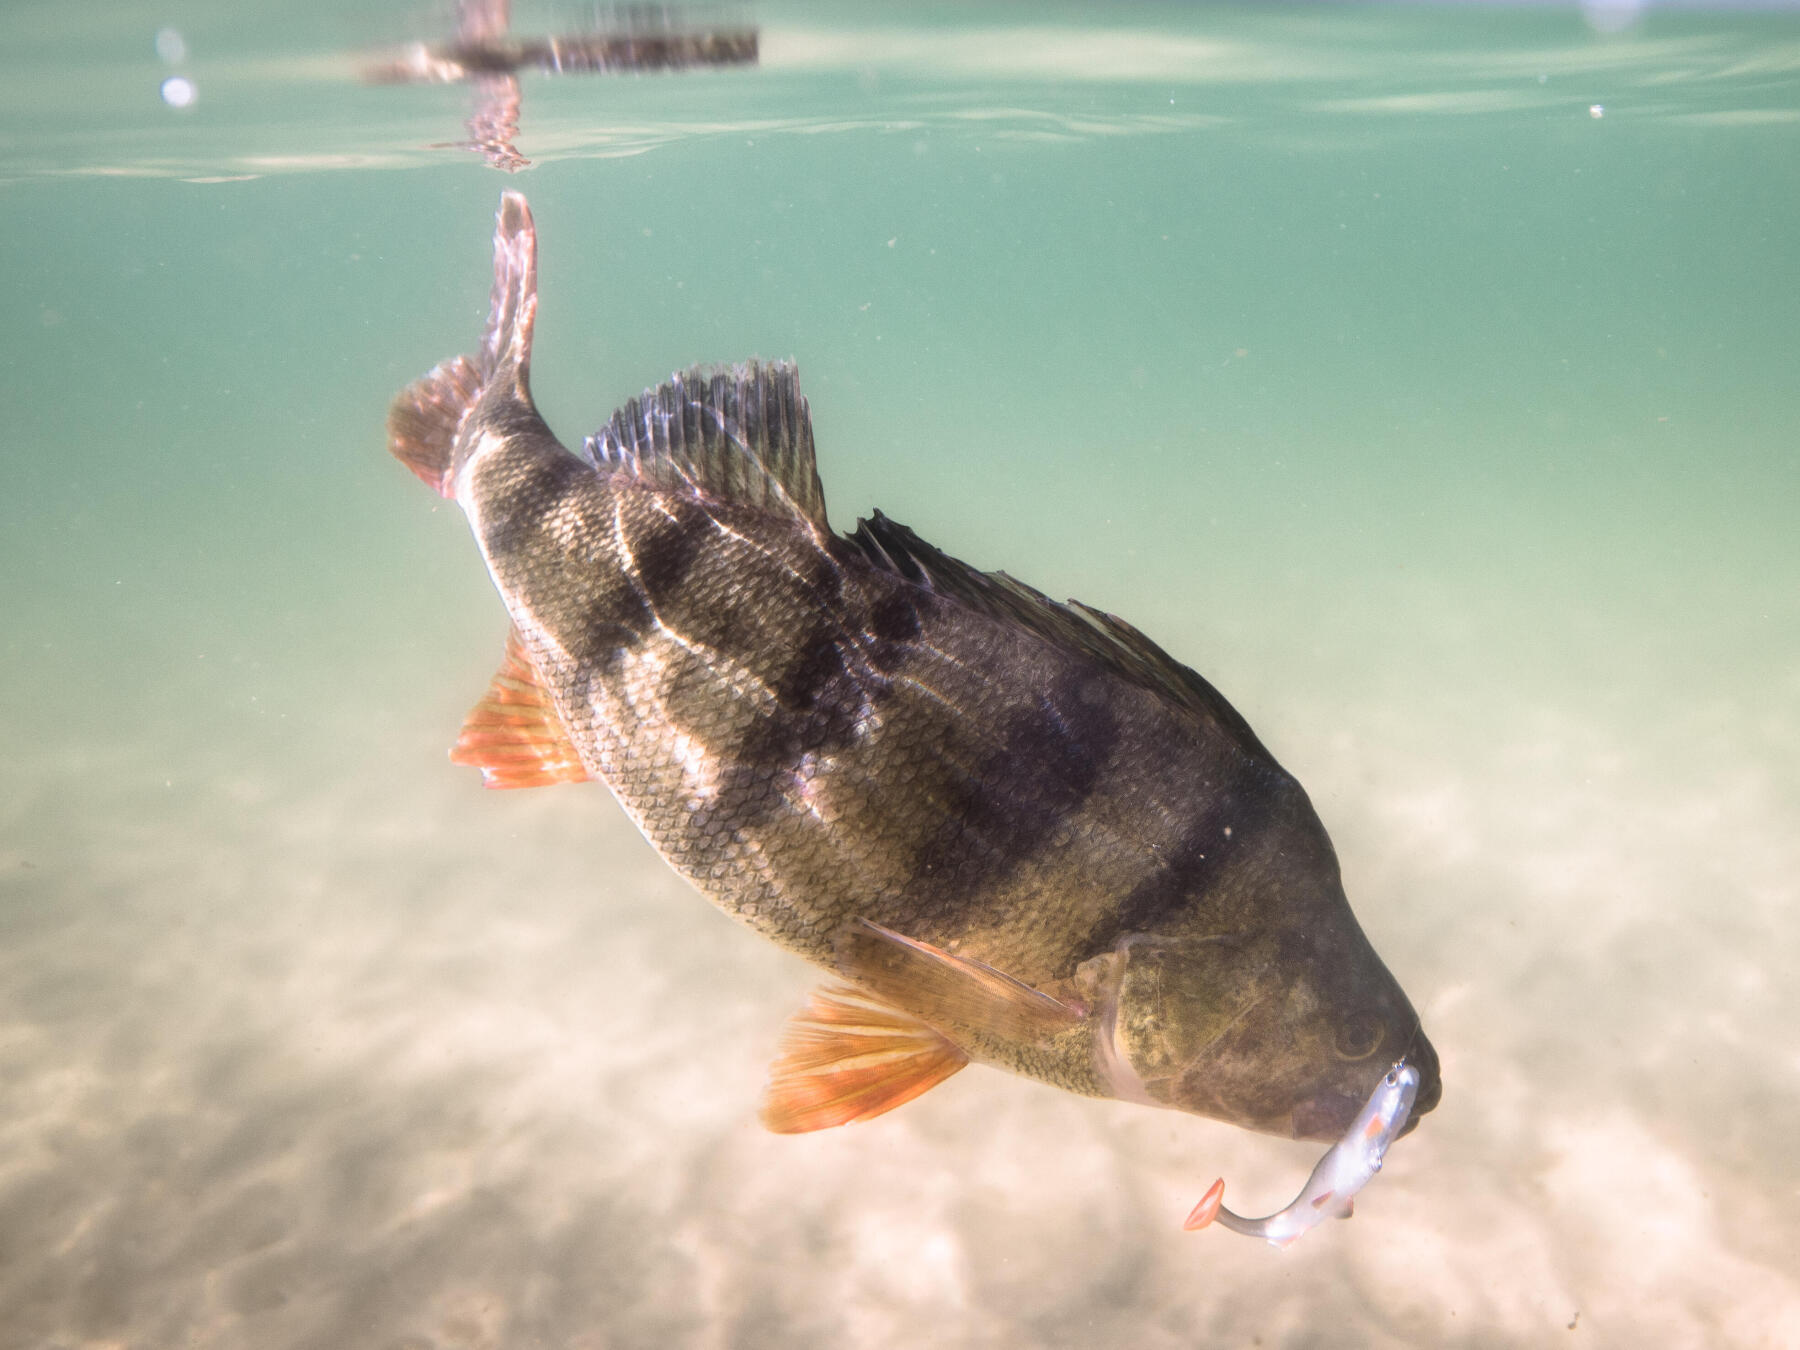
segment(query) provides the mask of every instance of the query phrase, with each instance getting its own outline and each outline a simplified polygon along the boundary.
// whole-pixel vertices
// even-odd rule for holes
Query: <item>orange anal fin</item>
[[[1196,1231],[1209,1225],[1217,1215],[1221,1205],[1224,1188],[1223,1178],[1218,1178],[1190,1213],[1183,1225],[1185,1231]]]
[[[863,991],[840,985],[816,989],[805,1008],[788,1020],[760,1112],[764,1126],[777,1133],[802,1133],[870,1119],[908,1102],[954,1074],[968,1062],[967,1056],[939,1032]]]
[[[515,628],[509,630],[503,662],[484,695],[466,717],[458,739],[449,754],[453,763],[480,768],[487,788],[519,788],[585,781],[589,776]]]
[[[455,439],[463,418],[481,396],[481,380],[474,364],[464,356],[443,362],[401,392],[390,406],[387,423],[390,452],[443,497],[453,497],[451,479]]]

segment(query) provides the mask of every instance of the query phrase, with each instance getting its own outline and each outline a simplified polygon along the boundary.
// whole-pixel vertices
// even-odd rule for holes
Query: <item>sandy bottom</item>
[[[1184,1235],[1179,1221],[1216,1174],[1249,1212],[1286,1202],[1318,1151],[1128,1105],[1084,1102],[991,1070],[972,1070],[880,1122],[807,1138],[770,1137],[753,1116],[766,1058],[812,974],[717,914],[664,869],[598,787],[486,794],[444,763],[436,718],[259,759],[161,737],[99,751],[61,747],[19,760],[0,807],[0,1347],[70,1347],[977,1346],[1800,1345],[1800,1017],[1794,726],[1724,709],[1612,736],[1543,708],[1500,701],[1482,719],[1288,706],[1280,743],[1309,747],[1308,783],[1338,841],[1358,914],[1421,1008],[1444,1061],[1445,1104],[1399,1147],[1349,1223],[1329,1225],[1286,1253],[1217,1230]]]

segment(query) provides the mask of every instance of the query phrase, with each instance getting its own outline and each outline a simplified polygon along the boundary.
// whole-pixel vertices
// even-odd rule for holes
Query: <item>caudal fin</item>
[[[494,239],[494,277],[489,316],[478,352],[445,361],[401,392],[390,407],[387,423],[390,451],[422,480],[445,497],[452,496],[458,431],[477,404],[489,399],[518,400],[530,405],[528,375],[536,305],[536,235],[530,209],[523,195],[509,191],[502,196]]]

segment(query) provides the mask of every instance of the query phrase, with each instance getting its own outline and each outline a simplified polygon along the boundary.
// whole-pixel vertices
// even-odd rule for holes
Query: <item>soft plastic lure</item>
[[[1380,1171],[1389,1145],[1406,1127],[1420,1083],[1420,1073],[1403,1060],[1393,1064],[1345,1135],[1320,1159],[1297,1198],[1283,1210],[1260,1219],[1247,1219],[1222,1206],[1224,1179],[1216,1180],[1184,1224],[1189,1231],[1203,1228],[1215,1220],[1236,1233],[1263,1238],[1277,1247],[1286,1248],[1328,1217],[1350,1218],[1354,1197]]]

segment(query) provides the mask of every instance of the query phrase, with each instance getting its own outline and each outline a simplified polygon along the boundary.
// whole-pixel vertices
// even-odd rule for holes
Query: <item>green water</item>
[[[758,68],[645,78],[524,78],[518,176],[459,149],[468,90],[358,84],[360,52],[448,30],[425,8],[14,4],[0,18],[4,446],[0,549],[7,773],[0,808],[0,1347],[1115,1345],[1786,1344],[1800,1338],[1800,1169],[1800,882],[1800,16],[1655,9],[1622,26],[1552,9],[766,7]],[[528,193],[541,231],[538,402],[567,441],[676,367],[759,355],[799,361],[835,522],[880,508],[962,557],[1123,614],[1217,684],[1308,788],[1339,848],[1353,905],[1444,1056],[1445,1104],[1399,1147],[1357,1211],[1285,1253],[1178,1222],[1215,1174],[1251,1213],[1286,1203],[1317,1151],[973,1070],[879,1123],[798,1140],[755,1126],[763,1063],[811,975],[714,913],[667,872],[597,787],[487,795],[442,754],[497,657],[505,622],[459,516],[386,457],[381,419],[396,389],[475,340],[486,308],[492,212],[503,186]],[[518,6],[515,33],[577,28],[578,10]],[[157,97],[171,73],[194,81],[192,108]],[[163,25],[186,39],[178,65],[157,59]]]

